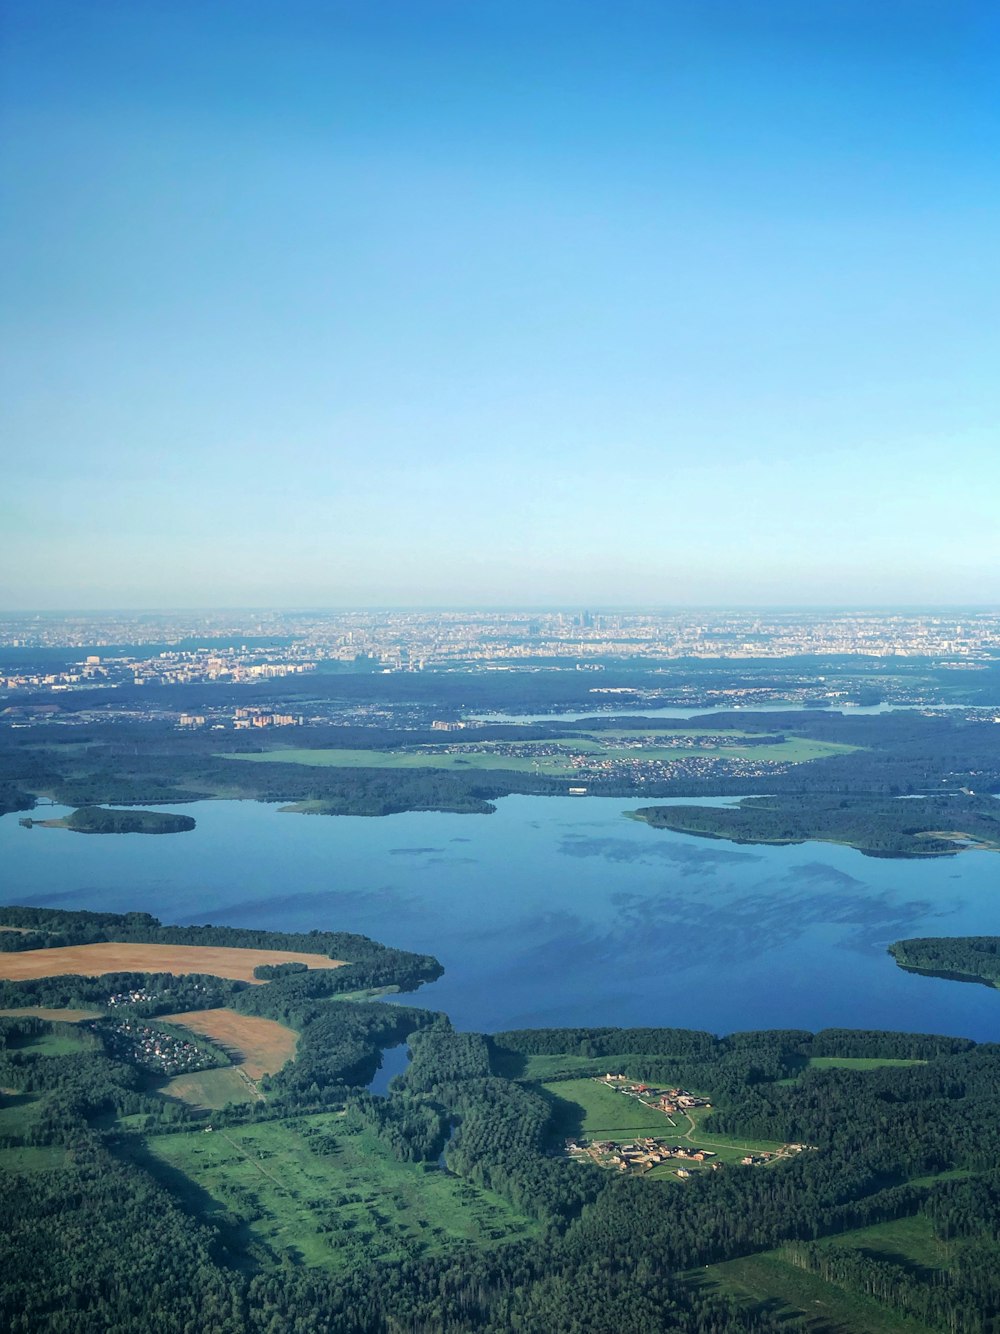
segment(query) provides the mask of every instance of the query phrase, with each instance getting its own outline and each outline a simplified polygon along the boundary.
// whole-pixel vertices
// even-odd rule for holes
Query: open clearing
[[[344,961],[332,960],[321,955],[285,951],[205,946],[105,942],[0,954],[0,979],[14,981],[61,975],[97,976],[117,972],[169,973],[175,975],[202,974],[254,983],[254,970],[258,965],[300,961],[312,970],[340,967]]]
[[[820,1334],[919,1334],[929,1328],[912,1318],[896,1314],[863,1295],[849,1292],[792,1265],[772,1251],[710,1266],[691,1276],[691,1282],[699,1289],[732,1297],[753,1308],[763,1309],[780,1318],[804,1318],[804,1329]]]
[[[292,1120],[152,1137],[147,1142],[153,1160],[143,1160],[156,1174],[158,1163],[184,1176],[170,1176],[171,1189],[190,1196],[191,1206],[217,1220],[229,1213],[246,1219],[250,1237],[280,1255],[289,1254],[302,1264],[334,1267],[398,1260],[436,1252],[462,1240],[483,1246],[534,1233],[534,1226],[501,1198],[429,1165],[401,1163],[377,1137],[331,1112]]]
[[[434,746],[389,751],[322,748],[278,748],[258,753],[223,754],[220,758],[257,763],[282,763],[319,767],[412,768],[502,770],[570,777],[593,764],[607,761],[668,763],[693,757],[747,759],[786,763],[800,763],[850,751],[856,747],[797,737],[767,746],[745,744],[745,733],[733,733],[720,745],[700,744],[697,733],[652,733],[595,734],[563,739],[516,743],[517,754],[503,753],[511,748],[503,742],[464,743],[453,740]],[[560,753],[546,754],[557,743]],[[644,744],[638,744],[641,736],[651,738]]]
[[[870,1070],[882,1067],[906,1067],[926,1064],[926,1060],[901,1058],[859,1057],[810,1057],[808,1063],[810,1069],[828,1069],[833,1068],[863,1070]]]
[[[51,1022],[79,1023],[86,1020],[104,1017],[104,1012],[94,1009],[79,1009],[57,1008],[38,1006],[25,1006],[27,1007],[0,1009],[0,1018],[7,1017],[36,1017]]]
[[[229,1103],[245,1103],[257,1101],[261,1098],[237,1067],[222,1067],[199,1072],[175,1076],[158,1090],[163,1096],[181,1101],[198,1110],[210,1111],[224,1107]]]
[[[180,1025],[208,1038],[226,1051],[236,1065],[244,1070],[250,1079],[257,1080],[263,1075],[275,1073],[296,1054],[297,1033],[274,1020],[242,1014],[227,1008],[209,1010],[185,1012],[161,1016],[164,1022]]]

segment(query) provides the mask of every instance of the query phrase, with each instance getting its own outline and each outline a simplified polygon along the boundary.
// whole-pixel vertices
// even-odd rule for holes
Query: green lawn
[[[36,1117],[40,1106],[40,1099],[32,1095],[6,1092],[0,1094],[0,1138],[19,1138],[24,1135]]]
[[[251,1239],[276,1253],[289,1253],[307,1265],[345,1266],[436,1253],[459,1241],[490,1245],[533,1232],[535,1226],[498,1197],[429,1165],[400,1163],[372,1133],[353,1129],[344,1117],[329,1113],[287,1121],[153,1137],[147,1141],[154,1160],[171,1169],[167,1182],[184,1195],[187,1180],[191,1204],[217,1218],[243,1220]]]

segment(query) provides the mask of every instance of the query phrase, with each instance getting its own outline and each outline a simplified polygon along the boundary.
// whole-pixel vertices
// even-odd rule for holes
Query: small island
[[[1000,845],[1000,804],[993,797],[964,793],[907,798],[889,795],[789,794],[744,798],[736,805],[720,807],[681,805],[644,807],[629,814],[655,828],[744,843],[763,844],[791,844],[814,840],[846,844],[869,856],[906,858],[951,855],[966,849],[997,849]]]
[[[37,820],[27,817],[21,819],[20,824],[25,827],[63,828],[87,834],[169,834],[189,831],[195,828],[196,823],[193,817],[168,812],[128,809],[110,809],[97,806],[86,806],[75,810],[68,816],[59,819]]]

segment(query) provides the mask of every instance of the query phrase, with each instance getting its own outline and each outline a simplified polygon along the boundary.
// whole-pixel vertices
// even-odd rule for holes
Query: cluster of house
[[[157,996],[143,988],[134,990],[125,991],[109,996],[106,1002],[108,1008],[114,1008],[139,1004],[156,1000]]]
[[[598,1140],[582,1143],[572,1140],[566,1141],[566,1150],[571,1156],[590,1159],[601,1166],[614,1167],[623,1172],[643,1173],[668,1160],[676,1160],[704,1163],[717,1156],[712,1151],[694,1146],[669,1145],[665,1140],[652,1137],[642,1137],[625,1144],[610,1140]],[[690,1171],[680,1167],[676,1174],[681,1177],[689,1177]]]
[[[678,1112],[703,1107],[707,1108],[712,1105],[708,1099],[691,1093],[679,1088],[662,1088],[631,1080],[623,1074],[607,1074],[597,1077],[596,1081],[628,1096],[635,1097],[645,1105],[662,1112],[669,1117]]]
[[[174,1075],[209,1068],[215,1064],[214,1059],[193,1043],[166,1031],[134,1022],[123,1022],[101,1026],[100,1032],[110,1053],[159,1074]]]
[[[129,989],[110,995],[105,1002],[106,1008],[113,1009],[162,1001],[171,994],[168,982],[166,990],[162,988],[158,991],[151,991],[146,988]],[[194,983],[185,977],[183,989],[186,1004],[189,1002],[191,993],[208,993],[208,987],[201,983]]]

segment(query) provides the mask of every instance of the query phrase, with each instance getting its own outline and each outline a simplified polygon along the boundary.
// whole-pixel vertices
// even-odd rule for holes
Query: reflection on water
[[[488,1029],[536,1024],[677,1024],[721,1032],[753,1027],[868,1026],[946,1032],[988,1039],[1000,1037],[1000,993],[905,973],[884,953],[890,940],[909,935],[994,933],[1000,926],[996,905],[997,856],[975,852],[923,862],[869,859],[848,848],[814,843],[789,847],[746,847],[654,829],[623,816],[635,799],[506,797],[491,817],[414,813],[382,818],[295,816],[251,802],[209,802],[174,808],[196,816],[197,828],[181,837],[93,836],[18,827],[16,815],[0,818],[2,901],[118,911],[145,909],[166,920],[306,930],[320,928],[359,931],[394,945],[437,954],[446,976],[418,993],[419,1002],[447,1012],[459,1027]]]

